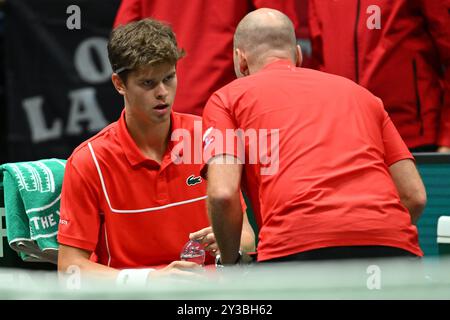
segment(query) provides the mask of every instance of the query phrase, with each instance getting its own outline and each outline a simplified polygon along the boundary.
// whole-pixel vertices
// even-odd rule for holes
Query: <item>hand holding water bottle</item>
[[[209,252],[213,257],[220,253],[213,231],[211,226],[205,228],[190,234],[189,237],[192,240],[198,240],[200,244],[202,244],[205,251]]]
[[[184,246],[180,254],[180,259],[184,261],[194,262],[202,266],[204,265],[205,259],[205,250],[203,249],[203,245],[201,244],[199,240],[189,240]]]

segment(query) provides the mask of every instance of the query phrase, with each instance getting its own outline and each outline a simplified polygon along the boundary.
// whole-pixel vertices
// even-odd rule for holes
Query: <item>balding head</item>
[[[251,12],[244,17],[238,25],[234,37],[234,48],[244,52],[248,60],[249,64],[264,64],[267,59],[272,57],[289,59],[296,63],[297,57],[296,39],[294,27],[290,19],[284,14],[276,10],[263,8]]]

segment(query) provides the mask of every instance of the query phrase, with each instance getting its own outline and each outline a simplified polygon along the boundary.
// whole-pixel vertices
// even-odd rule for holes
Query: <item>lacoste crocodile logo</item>
[[[200,176],[196,177],[193,175],[192,175],[187,178],[186,183],[189,186],[193,186],[201,183],[202,182],[202,178]]]

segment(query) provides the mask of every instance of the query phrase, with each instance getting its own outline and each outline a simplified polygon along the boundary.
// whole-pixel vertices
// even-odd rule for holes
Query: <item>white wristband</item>
[[[135,287],[142,287],[146,286],[148,275],[148,274],[156,269],[146,268],[144,269],[124,269],[120,271],[116,279],[116,285],[120,286]]]

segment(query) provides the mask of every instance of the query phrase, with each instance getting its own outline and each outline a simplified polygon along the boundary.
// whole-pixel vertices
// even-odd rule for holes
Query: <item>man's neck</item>
[[[265,58],[255,60],[251,65],[250,63],[248,67],[251,75],[258,72],[263,69],[270,64],[271,64],[278,61],[287,60],[291,61],[295,66],[295,64],[290,57],[289,59],[288,55],[284,55],[280,53],[279,55],[275,55],[275,54],[264,57]]]
[[[132,115],[126,114],[126,120],[127,128],[132,138],[142,153],[147,157],[160,163],[162,162],[163,157],[168,145],[168,141],[170,133],[170,120],[161,123],[155,124],[140,120]]]

